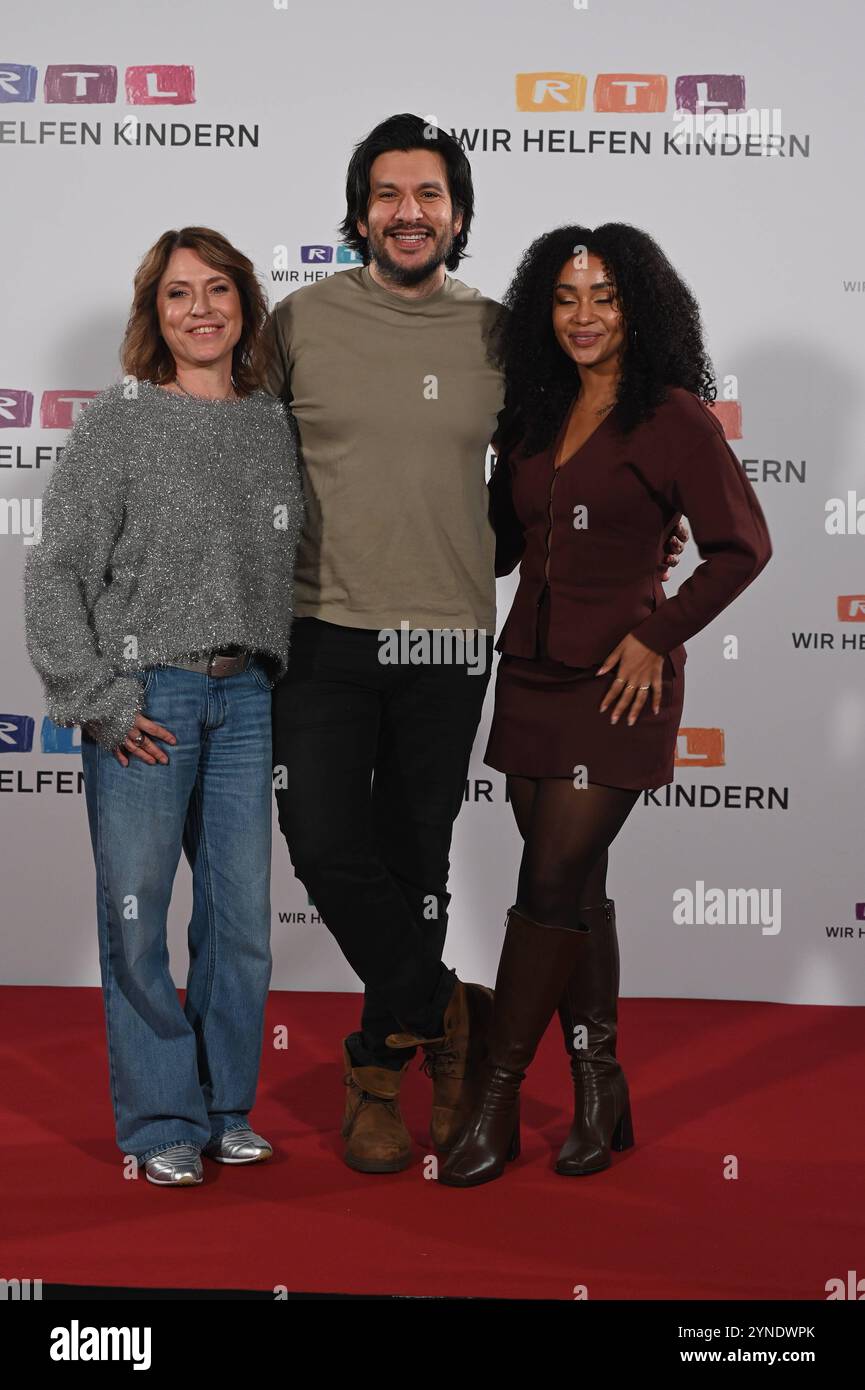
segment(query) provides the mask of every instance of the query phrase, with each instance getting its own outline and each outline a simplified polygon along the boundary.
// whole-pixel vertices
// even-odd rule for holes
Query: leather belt
[[[189,659],[167,664],[214,677],[225,677],[237,674],[245,669],[255,658],[254,651],[242,650],[236,654],[222,652],[214,650],[200,656],[196,653],[191,653]]]

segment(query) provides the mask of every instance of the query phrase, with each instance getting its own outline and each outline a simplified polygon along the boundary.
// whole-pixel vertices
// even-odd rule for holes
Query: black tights
[[[532,919],[545,925],[578,928],[577,908],[602,904],[606,899],[607,852],[639,796],[640,792],[595,784],[576,790],[571,778],[531,778],[508,775],[508,792],[524,846],[519,875],[516,906]]]

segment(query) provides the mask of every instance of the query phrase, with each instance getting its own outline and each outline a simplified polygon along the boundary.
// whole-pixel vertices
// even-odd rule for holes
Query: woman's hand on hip
[[[113,750],[114,756],[124,767],[128,765],[130,754],[149,764],[159,763],[167,764],[169,760],[167,754],[154,740],[159,739],[173,745],[177,742],[175,736],[161,725],[147,718],[140,712],[136,714],[133,726],[120,745]],[[138,735],[142,735],[140,743]]]
[[[639,715],[651,691],[653,712],[659,714],[662,695],[662,674],[664,657],[650,649],[629,633],[611,652],[596,673],[597,677],[618,667],[618,671],[599,707],[601,712],[614,704],[610,722],[614,725],[625,710],[629,710],[627,722],[631,726]]]

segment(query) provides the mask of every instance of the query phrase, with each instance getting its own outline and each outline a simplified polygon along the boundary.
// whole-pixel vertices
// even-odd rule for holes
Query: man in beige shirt
[[[411,1140],[398,1109],[401,1078],[420,1043],[434,1084],[432,1138],[439,1149],[449,1149],[471,1109],[491,1008],[491,990],[460,982],[441,960],[447,925],[449,850],[492,663],[495,628],[494,538],[485,479],[485,455],[503,404],[503,377],[494,359],[493,328],[501,306],[447,274],[463,256],[474,208],[470,169],[459,143],[416,117],[403,114],[381,123],[355,150],[348,172],[344,240],[360,252],[365,263],[294,292],[277,306],[271,316],[269,389],[289,403],[299,429],[307,509],[297,560],[292,648],[288,674],[273,692],[274,765],[284,770],[284,786],[277,790],[279,820],[297,874],[366,989],[361,1028],[344,1041],[346,1162],[360,1171],[398,1171],[411,1162]]]
[[[494,327],[502,307],[450,275],[464,254],[474,209],[470,167],[457,141],[413,115],[399,115],[382,122],[356,147],[349,166],[343,240],[362,255],[363,264],[298,290],[278,304],[270,318],[268,388],[290,405],[299,429],[307,506],[295,577],[295,616],[289,670],[273,694],[273,728],[279,820],[297,874],[366,989],[361,1027],[344,1040],[346,1163],[364,1172],[398,1171],[411,1162],[411,1140],[398,1110],[401,1078],[419,1044],[433,1080],[432,1139],[441,1152],[451,1149],[471,1112],[485,1057],[492,991],[459,981],[440,961],[447,929],[449,851],[493,658],[495,626],[495,540],[485,479],[485,455],[503,404],[504,379],[495,358]]]

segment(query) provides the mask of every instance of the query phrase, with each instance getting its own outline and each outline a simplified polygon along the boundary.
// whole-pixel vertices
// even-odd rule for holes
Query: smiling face
[[[360,235],[368,239],[371,257],[384,277],[402,285],[416,285],[434,273],[450,253],[454,239],[462,229],[462,214],[454,211],[448,187],[446,164],[442,156],[434,151],[415,149],[408,151],[389,151],[375,158],[370,169],[370,194],[366,220],[356,222]]]
[[[243,329],[242,305],[236,285],[231,278],[205,262],[191,248],[177,248],[172,254],[157,287],[156,303],[161,333],[178,368],[210,366],[230,357]]]
[[[560,269],[553,296],[552,321],[555,336],[562,350],[579,366],[589,368],[605,367],[609,370],[618,370],[621,351],[625,342],[625,323],[615,301],[614,288],[599,257],[589,253],[584,268],[575,269],[574,258],[569,258]]]

